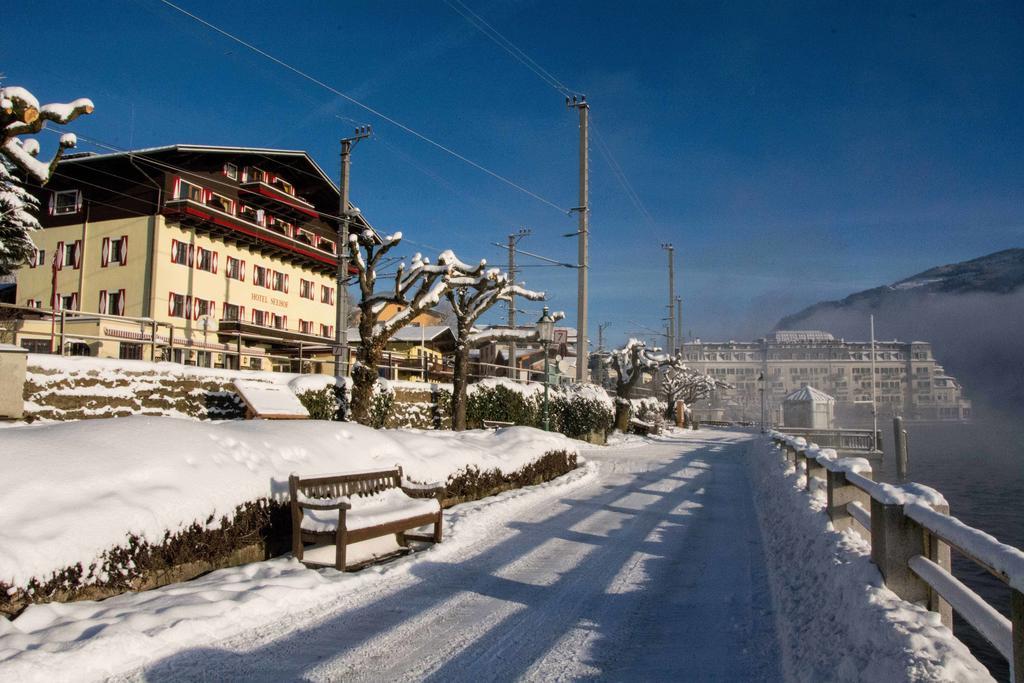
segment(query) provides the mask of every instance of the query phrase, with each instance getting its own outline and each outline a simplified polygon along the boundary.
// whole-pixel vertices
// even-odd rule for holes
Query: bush
[[[297,394],[298,399],[308,411],[311,419],[322,420],[343,420],[342,408],[345,404],[343,392],[339,391],[335,384],[319,390],[311,390]]]
[[[577,456],[575,452],[553,451],[545,454],[537,460],[512,473],[504,474],[499,469],[482,470],[474,466],[467,467],[449,476],[446,484],[445,505],[449,506],[463,501],[475,500],[510,489],[542,483],[567,473],[577,467]]]
[[[525,392],[513,383],[505,383],[489,381],[469,386],[466,409],[467,428],[482,428],[484,420],[502,421],[525,426],[539,426],[543,419],[542,412],[535,396],[527,396]]]

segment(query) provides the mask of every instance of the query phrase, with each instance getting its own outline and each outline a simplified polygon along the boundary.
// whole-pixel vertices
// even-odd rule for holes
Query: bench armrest
[[[443,494],[445,490],[445,486],[439,482],[435,482],[426,484],[416,483],[408,480],[403,477],[401,481],[401,489],[407,495],[413,498],[432,498]]]

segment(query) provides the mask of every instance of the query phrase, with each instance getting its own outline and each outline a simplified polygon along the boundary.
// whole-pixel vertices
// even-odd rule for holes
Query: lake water
[[[1024,550],[1024,419],[985,420],[969,424],[910,424],[906,426],[909,436],[909,480],[928,485],[940,491],[950,504],[950,513],[965,523],[989,533],[1004,543]],[[970,561],[953,552],[953,573],[1007,617],[1010,606],[1009,591],[1003,583]],[[1010,679],[1007,661],[965,622],[956,616],[953,630],[1000,681]],[[897,482],[896,465],[892,452],[892,425],[888,422],[879,426],[883,429],[886,456],[880,467],[875,464],[876,480]]]

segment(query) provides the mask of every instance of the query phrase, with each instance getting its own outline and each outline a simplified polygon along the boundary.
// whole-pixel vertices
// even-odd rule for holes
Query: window
[[[125,235],[120,238],[110,242],[110,253],[109,260],[116,263],[125,264],[127,253],[127,239]]]
[[[45,259],[45,250],[39,249],[34,250],[32,259],[30,261],[30,267],[35,267],[44,266],[46,262]]]
[[[264,213],[262,209],[257,209],[249,205],[244,204],[240,204],[239,212],[239,216],[256,224],[261,225],[264,223]]]
[[[29,353],[43,354],[47,354],[51,352],[51,342],[47,339],[25,339],[23,338],[20,343],[22,347],[26,349]]]
[[[320,336],[323,337],[334,338],[334,326],[332,325],[320,324]]]
[[[299,319],[299,332],[306,334],[313,334],[313,322]]]
[[[196,360],[195,365],[199,367],[205,367],[207,368],[212,367],[212,353],[208,351],[196,351]]]
[[[65,266],[79,268],[81,264],[80,260],[81,248],[81,241],[77,240],[73,243],[59,243],[63,246],[61,256],[62,257],[61,266]]]
[[[264,326],[267,324],[269,316],[263,311],[255,309],[252,312],[252,323],[255,325]]]
[[[238,180],[238,168],[236,164],[230,163],[226,163],[223,168],[224,175],[233,180]]]
[[[37,299],[27,299],[26,306],[30,308],[42,308],[42,301]]]
[[[51,212],[54,215],[76,214],[80,210],[81,202],[81,195],[79,190],[55,191],[52,197]]]
[[[318,243],[320,249],[326,252],[333,254],[335,253],[335,242],[331,240],[320,237]]]
[[[203,202],[205,192],[203,188],[199,186],[179,178],[177,181],[177,188],[174,194],[174,199],[185,200],[190,200],[199,203]]]
[[[193,314],[195,319],[205,316],[210,316],[214,315],[215,309],[214,301],[195,298],[193,307],[194,309]]]
[[[143,360],[143,344],[131,342],[121,342],[119,345],[119,358],[124,359],[139,360]]]
[[[268,321],[274,329],[285,330],[287,327],[287,317],[281,315],[273,314],[269,316],[272,319]]]
[[[213,273],[217,272],[216,271],[217,256],[215,252],[200,247],[197,251],[197,256],[195,265],[197,269]]]
[[[73,294],[67,295],[58,295],[58,309],[63,310],[75,310],[77,307],[77,294]]]
[[[190,265],[192,260],[191,256],[193,252],[191,245],[177,240],[172,240],[171,251],[171,259],[172,263],[186,265]]]
[[[234,215],[234,200],[233,200],[221,195],[209,191],[209,197],[206,204],[222,212]]]
[[[101,289],[99,297],[99,313],[110,315],[124,315],[124,310],[126,302],[126,295],[124,289],[109,291]]]
[[[334,304],[334,287],[328,287],[325,285],[321,285],[321,302],[327,304]]]
[[[186,296],[181,294],[170,293],[169,300],[168,315],[171,317],[187,318],[188,314],[186,302]]]
[[[299,228],[295,230],[295,236],[294,238],[298,241],[305,243],[311,246],[315,243],[315,236],[312,232]]]
[[[244,281],[245,265],[244,261],[229,256],[227,259],[227,263],[226,274],[228,278]]]
[[[314,283],[304,279],[300,279],[300,297],[311,300],[314,300]]]
[[[272,289],[276,291],[287,293],[288,289],[288,277],[286,274],[276,271],[271,271],[271,275],[270,280]]]
[[[244,309],[237,305],[224,302],[223,306],[222,319],[229,321],[240,321],[244,313]]]
[[[254,264],[253,283],[254,285],[264,287],[268,286],[268,272],[266,268]]]

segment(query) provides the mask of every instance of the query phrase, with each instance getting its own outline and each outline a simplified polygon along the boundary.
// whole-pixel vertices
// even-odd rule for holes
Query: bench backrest
[[[311,498],[337,498],[345,496],[370,495],[386,489],[400,487],[402,478],[402,470],[400,466],[393,469],[334,475],[317,476],[302,478],[292,474],[289,478],[289,488],[293,501],[298,491]]]

